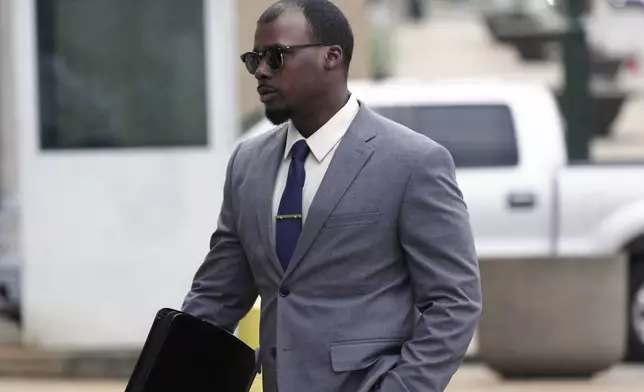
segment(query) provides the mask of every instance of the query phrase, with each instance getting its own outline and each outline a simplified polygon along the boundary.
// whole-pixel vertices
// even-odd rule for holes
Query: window
[[[406,106],[374,107],[375,111],[388,118],[410,128],[431,138],[448,149],[452,155],[457,167],[515,166],[518,162],[518,154],[514,127],[510,110],[506,106],[498,105],[454,105],[452,106]]]
[[[202,0],[37,0],[38,56],[39,66],[41,125],[40,144],[43,149],[110,148],[184,146],[202,146],[207,144],[206,85],[205,66],[203,8]]]

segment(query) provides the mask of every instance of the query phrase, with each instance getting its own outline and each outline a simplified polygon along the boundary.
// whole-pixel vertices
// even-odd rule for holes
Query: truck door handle
[[[535,207],[536,203],[536,197],[533,193],[527,192],[519,192],[515,193],[513,192],[508,195],[507,199],[508,205],[510,209],[531,209]]]

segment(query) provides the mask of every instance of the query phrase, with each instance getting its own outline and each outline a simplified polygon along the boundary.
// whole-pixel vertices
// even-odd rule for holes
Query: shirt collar
[[[306,140],[311,152],[318,162],[321,162],[341,139],[347,131],[353,120],[357,114],[359,109],[359,103],[352,94],[346,104],[330,119],[317,131]],[[284,159],[289,159],[291,148],[298,141],[304,139],[292,122],[289,122],[287,137],[284,153]]]

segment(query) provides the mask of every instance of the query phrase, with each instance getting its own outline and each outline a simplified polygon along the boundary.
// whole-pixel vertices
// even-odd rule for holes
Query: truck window
[[[457,167],[492,167],[515,166],[518,162],[518,151],[511,112],[507,106],[501,105],[446,105],[442,106],[390,106],[372,107],[376,112],[413,130],[429,137],[449,150],[453,157]]]

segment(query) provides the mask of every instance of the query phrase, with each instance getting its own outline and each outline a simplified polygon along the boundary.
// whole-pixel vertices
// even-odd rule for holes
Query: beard
[[[274,125],[280,125],[290,120],[293,112],[291,108],[286,107],[284,108],[277,108],[271,109],[267,108],[265,111],[265,117]]]

